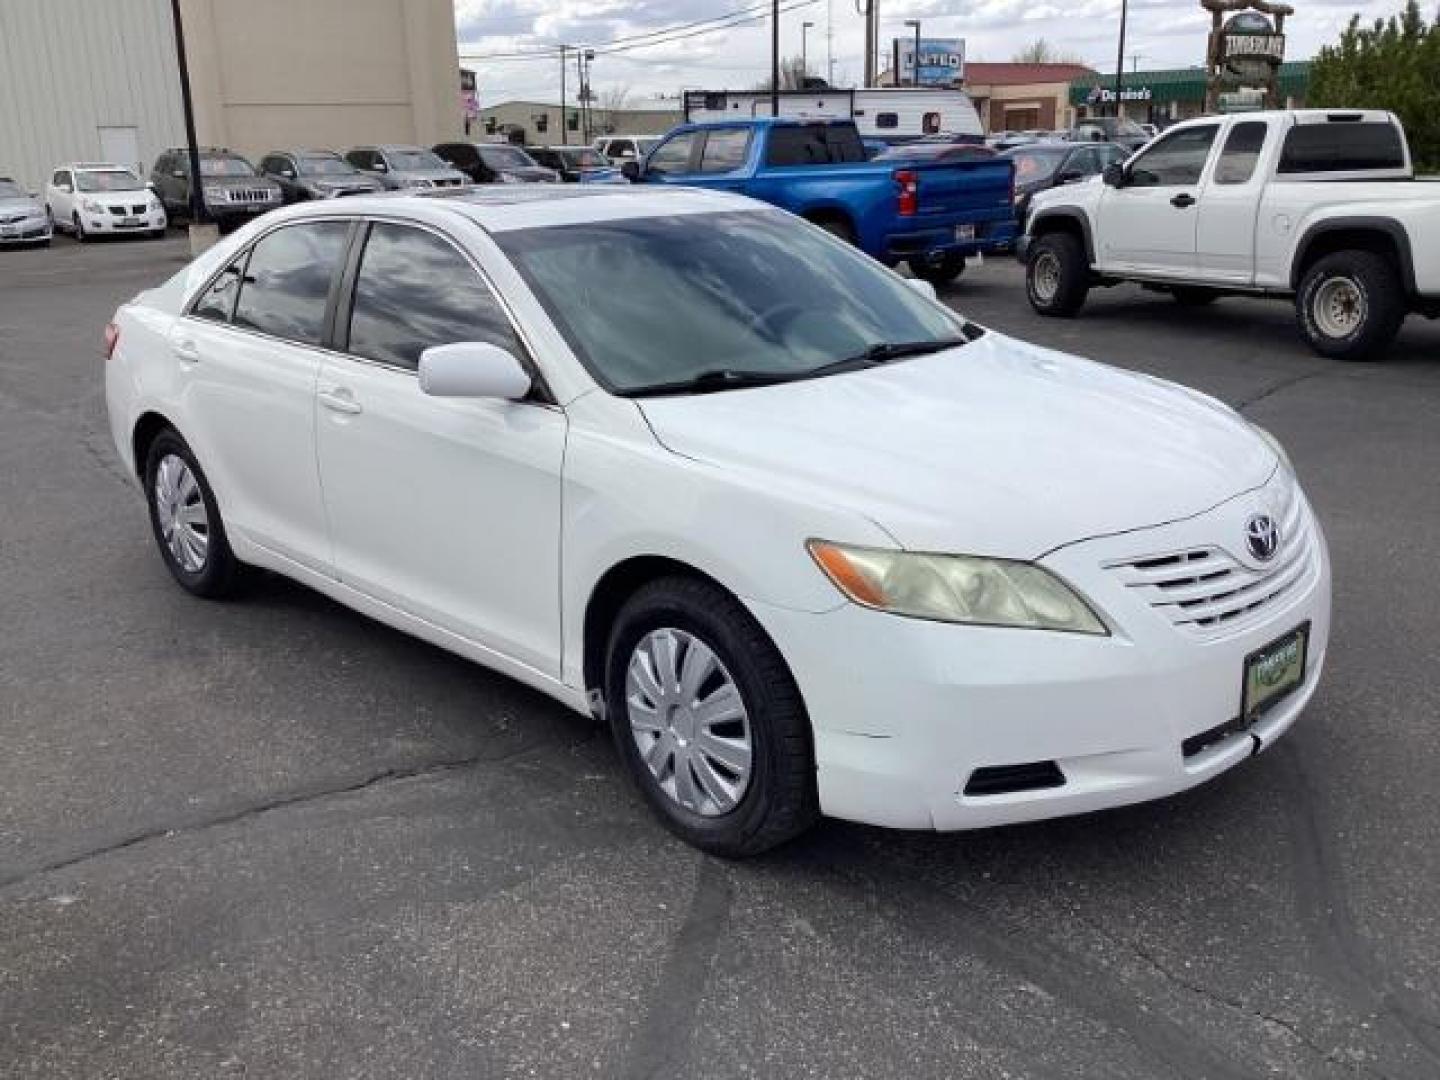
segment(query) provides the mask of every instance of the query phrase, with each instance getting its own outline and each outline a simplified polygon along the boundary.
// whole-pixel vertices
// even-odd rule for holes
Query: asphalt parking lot
[[[99,333],[115,305],[183,264],[183,240],[77,245],[61,237],[50,251],[0,251],[0,1077],[766,1077],[1433,1078],[1440,1074],[1440,616],[1440,324],[1411,319],[1388,363],[1349,366],[1307,354],[1287,305],[1232,299],[1195,311],[1131,287],[1096,292],[1080,319],[1048,322],[1031,315],[1013,261],[973,266],[945,297],[981,322],[1021,337],[1190,384],[1239,407],[1286,442],[1330,537],[1337,592],[1329,674],[1311,708],[1280,745],[1200,789],[1157,805],[965,835],[898,834],[832,822],[757,861],[720,863],[676,842],[646,813],[597,727],[538,695],[273,577],[239,603],[201,603],[175,588],[152,549],[143,504],[113,455],[103,411]]]

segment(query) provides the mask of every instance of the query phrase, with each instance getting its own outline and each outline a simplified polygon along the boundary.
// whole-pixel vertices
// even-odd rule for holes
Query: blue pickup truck
[[[732,191],[775,205],[816,223],[892,266],[905,261],[916,276],[941,285],[962,273],[966,255],[1006,248],[1015,242],[1012,162],[1002,158],[950,161],[892,159],[870,163],[854,122],[761,118],[682,125],[665,136],[641,162],[628,162],[621,168],[633,182],[677,184]]]

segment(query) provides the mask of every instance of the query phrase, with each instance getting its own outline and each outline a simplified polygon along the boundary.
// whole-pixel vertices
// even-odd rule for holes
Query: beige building
[[[1094,73],[1085,65],[975,62],[966,64],[963,88],[972,98],[986,132],[1062,129],[1072,127],[1076,111],[1070,102],[1070,85],[1073,80]]]
[[[501,102],[481,110],[478,122],[471,127],[474,134],[485,136],[518,136],[521,141],[531,145],[559,145],[565,141],[575,145],[608,134],[643,136],[661,135],[683,121],[681,103],[677,100],[642,101],[618,110],[607,110],[593,104],[590,109],[589,138],[585,138],[584,121],[578,103],[568,103],[565,112],[569,128],[561,137],[561,110],[559,104],[516,100]]]
[[[340,149],[366,142],[411,142],[428,145],[463,133],[453,0],[181,0],[198,135],[201,144],[227,146],[254,158],[272,148],[299,145]],[[109,159],[147,170],[159,151],[185,141],[170,0],[0,0],[0,173],[38,188],[58,162]]]

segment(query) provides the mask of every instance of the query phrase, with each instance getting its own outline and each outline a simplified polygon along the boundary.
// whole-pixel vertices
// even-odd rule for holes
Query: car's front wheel
[[[148,449],[145,471],[145,486],[152,528],[162,559],[178,583],[192,594],[207,598],[218,598],[232,593],[240,580],[244,568],[230,548],[217,502],[205,475],[185,441],[171,429],[158,434]]]
[[[809,721],[800,693],[780,653],[750,613],[722,588],[698,578],[671,577],[642,586],[622,607],[610,637],[606,666],[606,709],[619,754],[650,806],[674,833],[703,850],[729,858],[756,854],[803,832],[819,816]]]
[[[1305,273],[1296,297],[1297,316],[1303,333],[1312,348],[1323,355],[1344,360],[1374,360],[1387,349],[1398,332],[1407,311],[1401,281],[1392,262],[1380,254],[1361,250],[1336,252],[1319,259]]]
[[[1039,237],[1027,252],[1026,269],[1027,296],[1034,310],[1040,314],[1050,316],[1072,316],[1083,306],[1089,289],[1089,270],[1083,246],[1077,236],[1064,232],[1052,232]]]

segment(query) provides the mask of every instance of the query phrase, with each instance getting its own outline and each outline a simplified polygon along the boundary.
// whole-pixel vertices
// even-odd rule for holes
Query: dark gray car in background
[[[261,161],[260,172],[280,186],[286,203],[377,193],[385,190],[384,184],[374,177],[361,172],[335,152],[326,150],[297,149],[271,151]]]
[[[283,203],[281,189],[274,181],[260,176],[254,166],[243,156],[225,149],[205,148],[199,152],[201,192],[207,213],[223,231],[228,231]],[[153,164],[150,183],[172,221],[190,217],[191,197],[190,156],[184,147],[163,151]]]

